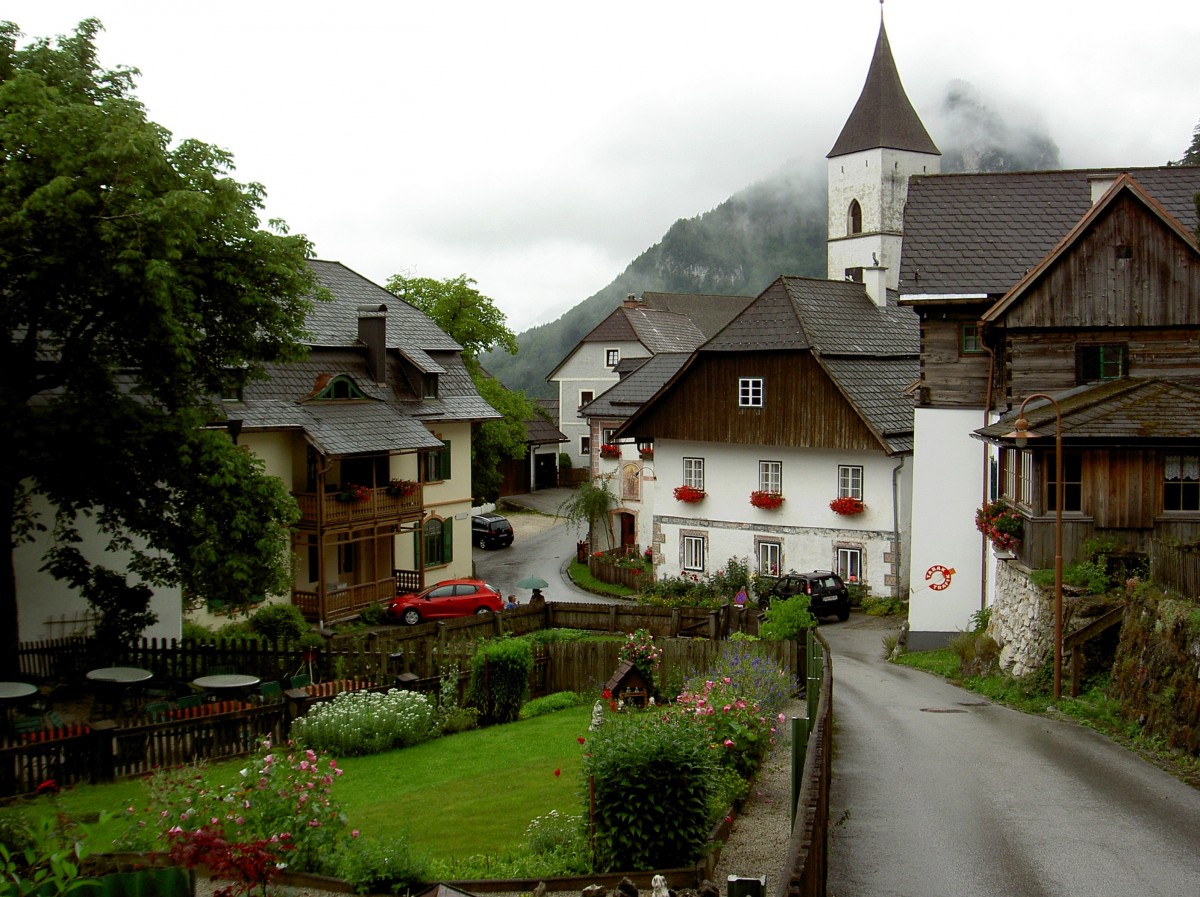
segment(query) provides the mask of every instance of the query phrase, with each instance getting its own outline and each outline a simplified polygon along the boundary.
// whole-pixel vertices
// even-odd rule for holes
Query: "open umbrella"
[[[517,583],[517,587],[537,590],[548,586],[548,582],[540,577],[534,576],[530,576],[521,580]]]

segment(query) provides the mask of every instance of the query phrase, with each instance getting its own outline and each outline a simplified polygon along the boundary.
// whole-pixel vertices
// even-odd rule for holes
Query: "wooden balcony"
[[[421,518],[424,504],[422,487],[418,484],[414,492],[406,496],[389,494],[388,486],[371,489],[366,500],[346,502],[339,500],[337,491],[323,493],[293,493],[299,506],[301,515],[298,526],[303,530],[366,526],[373,524],[399,520],[417,520]]]
[[[397,596],[395,576],[373,582],[349,585],[344,587],[328,589],[325,595],[325,614],[324,621],[327,625],[354,618],[367,606],[384,602]],[[320,594],[315,591],[292,590],[293,605],[300,608],[306,619],[315,620],[321,619]]]

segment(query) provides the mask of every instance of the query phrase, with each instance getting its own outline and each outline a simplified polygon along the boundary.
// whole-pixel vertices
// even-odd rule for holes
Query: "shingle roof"
[[[668,293],[647,291],[642,294],[642,301],[649,307],[682,315],[688,318],[707,338],[711,338],[736,317],[755,299],[751,296],[734,296],[710,294]]]
[[[900,276],[901,294],[914,302],[925,296],[978,294],[1003,295],[1048,254],[1089,210],[1092,202],[1091,182],[1096,179],[1114,179],[1123,172],[1131,174],[1140,186],[1188,230],[1195,232],[1197,219],[1194,195],[1200,191],[1200,167],[1173,167],[917,176],[910,179],[905,210],[904,235]]]
[[[661,353],[647,359],[637,370],[630,373],[580,410],[580,417],[595,417],[609,419],[625,419],[658,392],[683,366],[691,356],[690,352],[673,353]]]
[[[559,430],[553,421],[557,421],[557,401],[553,401],[554,409],[554,417],[541,401],[535,403],[535,410],[533,415],[526,420],[526,444],[533,445],[556,444],[570,441],[568,437]]]
[[[705,335],[690,319],[683,315],[643,306],[623,308],[623,310],[640,342],[653,353],[687,351],[693,350],[705,341]]]
[[[886,148],[935,154],[940,154],[908,98],[899,76],[882,20],[870,68],[860,96],[833,147],[828,154],[829,158],[875,148]]]
[[[1181,413],[1182,409],[1200,407],[1200,380],[1179,380],[1127,378],[1120,380],[1080,387],[1054,396],[1061,406],[1064,443],[1099,440],[1116,441],[1122,444],[1154,442],[1169,444],[1182,440],[1193,446],[1200,437],[1200,415]],[[1032,430],[1052,440],[1055,434],[1055,410],[1049,402],[1039,400],[1026,406],[1025,416]],[[1020,411],[1019,405],[995,423],[975,431],[977,436],[996,442],[1012,431]]]
[[[907,358],[832,358],[820,357],[819,361],[870,429],[893,453],[911,451],[914,445],[913,430],[913,402],[905,390],[920,376],[917,357]]]

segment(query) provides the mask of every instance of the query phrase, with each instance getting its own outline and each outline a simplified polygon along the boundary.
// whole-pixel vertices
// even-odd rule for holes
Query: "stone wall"
[[[1029,570],[1015,560],[997,561],[996,587],[991,606],[988,633],[1001,647],[1000,662],[1001,668],[1018,678],[1036,671],[1053,653],[1054,616],[1052,590],[1036,587],[1029,578]]]

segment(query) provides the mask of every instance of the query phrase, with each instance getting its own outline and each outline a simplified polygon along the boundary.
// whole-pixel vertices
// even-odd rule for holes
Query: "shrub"
[[[618,658],[619,662],[630,662],[646,681],[653,684],[655,680],[655,673],[662,658],[662,649],[656,646],[652,635],[642,627],[633,632],[629,633],[619,649]]]
[[[408,840],[400,835],[385,840],[360,837],[338,851],[332,862],[333,874],[353,886],[358,893],[400,892],[418,884],[431,880],[428,856],[415,850]]]
[[[478,725],[478,710],[460,706],[458,698],[459,684],[459,666],[456,662],[443,669],[439,678],[439,697],[438,716],[442,734],[448,735],[473,729]]]
[[[959,656],[960,675],[966,677],[990,675],[997,671],[1000,652],[999,645],[992,637],[982,632],[962,632],[950,639],[948,647]]]
[[[535,817],[526,829],[525,842],[533,855],[555,858],[561,869],[579,872],[590,871],[590,855],[583,815],[560,814],[557,810],[551,810],[547,815]]]
[[[252,631],[270,640],[279,641],[298,639],[302,634],[309,631],[310,627],[299,608],[291,604],[276,603],[262,606],[250,617],[249,622]]]
[[[594,783],[594,826],[595,866],[597,870],[676,868],[693,863],[700,856],[711,821],[711,804],[716,786],[716,763],[701,729],[686,722],[680,714],[623,713],[612,716],[588,740],[583,774]]]
[[[368,626],[374,626],[382,624],[386,617],[386,612],[383,605],[379,603],[373,603],[367,605],[360,610],[358,620],[360,623]]]
[[[562,691],[529,701],[520,709],[519,719],[527,719],[581,705],[590,702],[589,698],[574,692]]]
[[[743,696],[759,705],[766,716],[775,717],[784,707],[792,695],[797,692],[799,684],[766,655],[761,643],[729,640],[721,644],[720,651],[705,675],[692,678],[686,687],[694,691],[701,680],[714,679],[729,679],[742,692]]]
[[[765,716],[759,704],[752,699],[728,676],[706,679],[678,696],[671,712],[679,716],[685,724],[697,728],[718,764],[744,778],[753,778],[768,750],[773,721]]]
[[[437,735],[438,721],[435,706],[424,694],[392,689],[385,693],[347,692],[339,694],[333,701],[315,705],[303,716],[292,722],[290,734],[294,740],[311,748],[330,751],[345,755],[363,755],[418,743]]]
[[[796,595],[784,600],[774,600],[765,612],[765,621],[759,626],[759,638],[776,641],[789,641],[797,639],[805,630],[813,628],[817,625],[816,619],[809,611],[809,597],[802,595]]]
[[[893,597],[887,597],[869,596],[863,600],[862,610],[869,615],[878,616],[889,616],[905,612],[905,604],[903,600]]]
[[[505,723],[517,719],[522,705],[527,699],[529,692],[529,677],[533,664],[532,650],[528,641],[521,639],[498,639],[483,643],[474,655],[468,692],[468,702],[479,710],[482,723]]]

